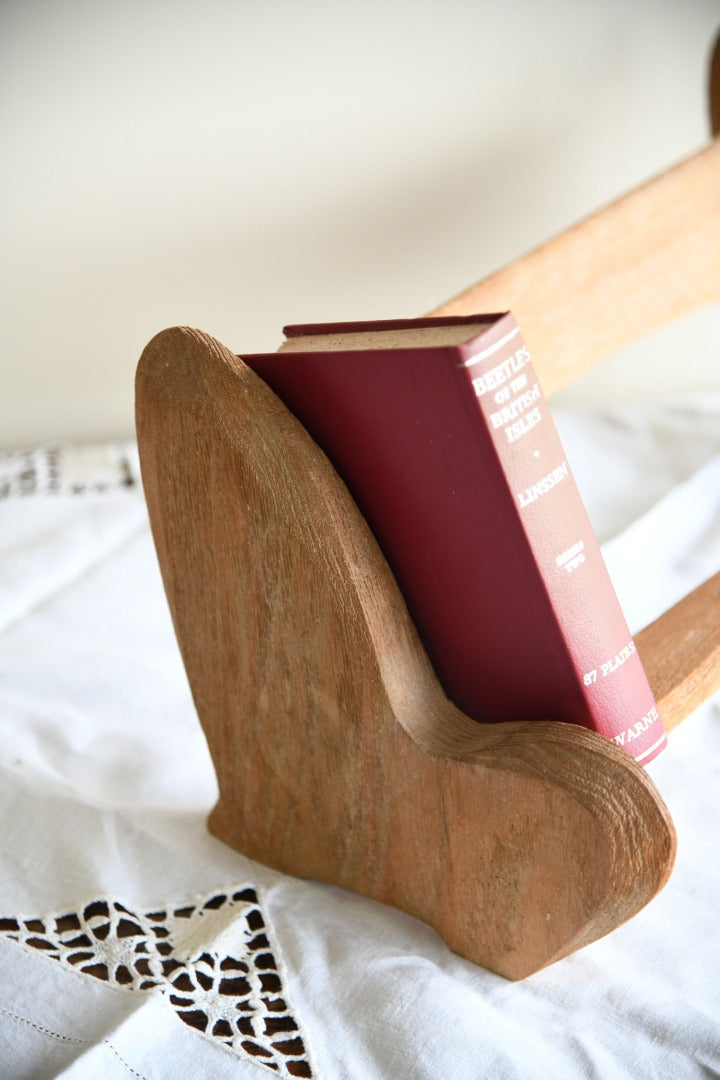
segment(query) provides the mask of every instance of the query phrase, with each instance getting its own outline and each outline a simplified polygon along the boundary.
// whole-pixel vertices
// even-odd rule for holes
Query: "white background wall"
[[[119,437],[132,433],[132,380],[138,353],[155,331],[178,322],[202,327],[239,351],[275,349],[285,322],[415,315],[428,309],[609,200],[702,146],[708,139],[706,84],[710,45],[720,24],[719,0],[485,0],[329,2],[221,0],[5,0],[0,6],[0,281],[1,323],[0,446],[23,446],[47,440]],[[717,307],[600,368],[571,391],[584,399],[720,387],[720,311]]]

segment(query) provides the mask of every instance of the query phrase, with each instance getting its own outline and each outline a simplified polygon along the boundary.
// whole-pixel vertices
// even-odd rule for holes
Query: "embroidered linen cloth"
[[[672,1077],[681,1080],[720,1074],[720,845],[720,707],[712,700],[670,736],[669,747],[649,768],[673,815],[680,843],[676,868],[666,889],[641,913],[615,933],[521,983],[512,984],[452,954],[432,930],[405,915],[340,890],[283,876],[244,858],[207,834],[204,821],[216,798],[214,775],[173,636],[148,527],[134,445],[48,448],[0,458],[0,1077],[127,1078],[229,1077],[422,1078]],[[670,406],[633,406],[602,413],[559,413],[560,430],[633,632],[718,569],[720,561],[720,400],[707,399]]]

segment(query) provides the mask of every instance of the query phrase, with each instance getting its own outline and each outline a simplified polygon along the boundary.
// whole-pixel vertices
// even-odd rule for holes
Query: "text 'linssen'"
[[[520,507],[523,508],[533,503],[553,489],[569,475],[569,469],[566,459],[563,462],[524,491],[516,493]]]

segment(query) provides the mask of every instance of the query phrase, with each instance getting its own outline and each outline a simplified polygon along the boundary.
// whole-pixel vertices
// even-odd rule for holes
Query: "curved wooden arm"
[[[674,728],[720,687],[720,574],[719,572],[635,636],[636,644],[667,730]]]
[[[511,309],[521,325],[545,391],[548,396],[626,344],[699,307],[720,299],[720,140],[693,157],[603,209],[431,312],[438,316]]]

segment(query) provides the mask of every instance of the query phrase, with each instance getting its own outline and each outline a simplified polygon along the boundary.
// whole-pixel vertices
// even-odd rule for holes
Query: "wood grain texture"
[[[622,198],[437,308],[432,315],[465,315],[479,312],[512,310],[522,328],[544,390],[548,396],[620,348],[688,312],[720,298],[720,142],[716,141],[698,154]]]
[[[719,572],[635,636],[636,645],[667,730],[674,728],[712,694],[720,689],[720,574]]]
[[[218,775],[220,798],[211,818],[212,831],[247,855],[289,873],[340,885],[397,907],[427,922],[460,954],[514,980],[523,977],[612,930],[639,910],[665,883],[674,859],[675,835],[668,813],[650,778],[625,752],[591,731],[553,722],[480,725],[468,719],[444,697],[391,574],[359,511],[325,457],[271,391],[233,353],[200,332],[176,328],[153,339],[142,356],[137,375],[137,425],[144,484],[159,561],[182,655]]]

